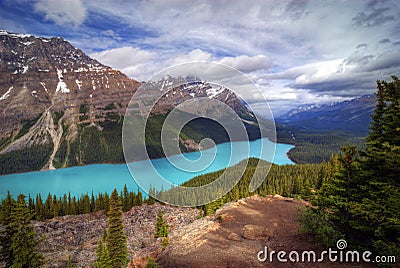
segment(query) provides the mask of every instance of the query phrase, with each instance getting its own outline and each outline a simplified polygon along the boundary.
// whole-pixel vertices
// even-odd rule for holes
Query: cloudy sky
[[[136,80],[143,81],[165,68],[177,64],[190,61],[213,61],[228,64],[243,72],[255,82],[268,100],[275,114],[280,114],[300,104],[334,102],[374,92],[376,79],[389,79],[391,74],[400,75],[400,3],[396,1],[331,0],[251,1],[194,1],[178,0],[168,1],[160,0],[140,1],[72,0],[0,0],[0,28],[13,32],[26,33],[42,36],[61,36],[100,62],[118,69]],[[264,104],[260,103],[261,111]]]

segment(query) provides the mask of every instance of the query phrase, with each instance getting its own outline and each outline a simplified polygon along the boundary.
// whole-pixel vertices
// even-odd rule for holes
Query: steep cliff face
[[[2,138],[20,129],[25,122],[49,113],[53,117],[55,112],[62,111],[68,115],[68,125],[86,120],[91,123],[102,119],[110,110],[122,114],[132,95],[140,84],[120,72],[103,65],[87,56],[80,50],[75,48],[61,38],[37,38],[33,36],[13,34],[1,30],[0,35],[0,134]],[[85,120],[77,120],[84,110],[86,114]]]
[[[59,37],[53,38],[45,38],[22,34],[15,34],[0,30],[0,174],[41,169],[48,169],[93,163],[116,162],[124,162],[121,138],[123,117],[130,100],[141,84],[118,71],[104,65],[89,57],[66,41]],[[145,84],[146,98],[138,101],[138,107],[152,105],[152,89],[159,93],[165,89],[165,93],[152,110],[152,114],[158,115],[149,119],[155,121],[156,130],[149,134],[151,140],[156,142],[150,146],[156,151],[152,157],[162,157],[158,131],[168,113],[175,107],[186,100],[199,97],[213,98],[227,104],[247,123],[254,120],[254,116],[234,93],[222,87],[213,87],[196,77],[174,78],[168,76],[158,81]],[[207,136],[204,124],[209,124],[203,120],[200,127],[191,124],[190,134],[184,135],[186,140],[198,140]],[[182,141],[183,149],[197,148],[195,143]],[[219,138],[226,133],[215,133]],[[224,142],[225,138],[220,139],[216,142]],[[192,144],[188,148],[185,144]]]

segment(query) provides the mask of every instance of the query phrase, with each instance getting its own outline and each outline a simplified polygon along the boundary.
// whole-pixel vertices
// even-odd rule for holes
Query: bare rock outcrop
[[[44,242],[40,244],[40,252],[43,253],[47,261],[46,267],[66,267],[70,255],[73,262],[78,267],[88,267],[92,266],[95,260],[95,252],[98,240],[103,235],[103,231],[107,228],[107,218],[101,211],[93,214],[60,217],[43,222],[35,222],[34,227],[38,234],[45,237]],[[199,210],[188,208],[182,208],[171,206],[156,204],[152,205],[144,205],[135,207],[124,214],[125,233],[128,238],[128,250],[131,260],[141,260],[146,261],[149,256],[155,257],[161,252],[162,248],[159,241],[153,237],[157,213],[160,209],[164,214],[164,217],[170,227],[170,236],[172,237],[190,223],[194,221],[199,214]]]
[[[268,240],[270,236],[270,234],[267,228],[262,226],[249,224],[247,225],[245,225],[242,230],[242,235],[245,239],[254,240]]]

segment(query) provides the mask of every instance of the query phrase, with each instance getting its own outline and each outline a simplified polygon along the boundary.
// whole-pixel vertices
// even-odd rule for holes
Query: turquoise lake
[[[119,191],[123,189],[125,183],[130,191],[137,191],[139,188],[135,182],[126,164],[96,164],[53,170],[32,172],[0,176],[0,200],[4,198],[8,190],[15,197],[20,193],[29,194],[34,198],[39,192],[44,198],[50,193],[59,196],[69,192],[74,196],[81,196],[82,194],[94,192],[94,194],[107,192],[110,193],[115,187]],[[295,146],[284,144],[276,144],[275,154],[274,157],[271,153],[275,144],[266,138],[248,142],[231,142],[219,144],[213,148],[199,152],[195,152],[169,157],[177,165],[187,163],[188,160],[193,161],[199,159],[201,154],[207,158],[207,155],[212,156],[210,163],[203,169],[194,172],[186,171],[173,165],[167,158],[163,158],[146,161],[141,161],[130,163],[131,170],[134,170],[134,176],[140,176],[142,180],[148,181],[148,185],[140,185],[147,191],[150,185],[160,190],[162,185],[155,185],[151,179],[154,175],[154,171],[150,171],[149,166],[153,166],[160,176],[171,182],[178,185],[196,176],[219,170],[236,164],[249,157],[256,157],[262,159],[281,165],[294,163],[287,156],[287,152]]]

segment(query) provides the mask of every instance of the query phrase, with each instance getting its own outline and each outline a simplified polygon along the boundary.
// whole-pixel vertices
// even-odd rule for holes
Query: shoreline
[[[1,195],[7,196],[7,189],[13,196],[22,193],[33,196],[39,193],[43,196],[49,193],[58,195],[70,192],[74,196],[78,197],[83,194],[92,192],[97,193],[109,192],[113,188],[120,190],[124,184],[134,191],[139,190],[143,193],[148,192],[148,185],[139,185],[132,177],[140,176],[144,178],[152,175],[145,170],[140,169],[141,165],[140,162],[136,165],[138,173],[132,175],[126,163],[98,163],[86,165],[62,168],[61,169],[36,171],[10,174],[0,176],[0,187],[2,190]],[[151,159],[153,167],[156,167],[156,172],[161,172],[166,180],[177,185],[181,184],[197,176],[217,171],[234,165],[247,158],[257,158],[267,160],[266,156],[259,152],[259,144],[263,143],[271,149],[270,145],[276,148],[273,163],[280,165],[291,165],[295,164],[291,159],[287,157],[287,152],[293,145],[287,144],[273,143],[267,138],[254,140],[248,155],[238,156],[234,159],[226,159],[224,157],[231,146],[220,144],[216,146],[223,146],[217,150],[221,152],[215,162],[209,166],[207,171],[202,170],[201,174],[184,172],[179,170],[169,170],[170,163],[167,159],[159,158]],[[150,185],[157,188],[162,185]],[[280,149],[276,149],[279,145],[283,145]],[[197,153],[192,152],[186,154]],[[276,157],[278,152],[279,157]]]

